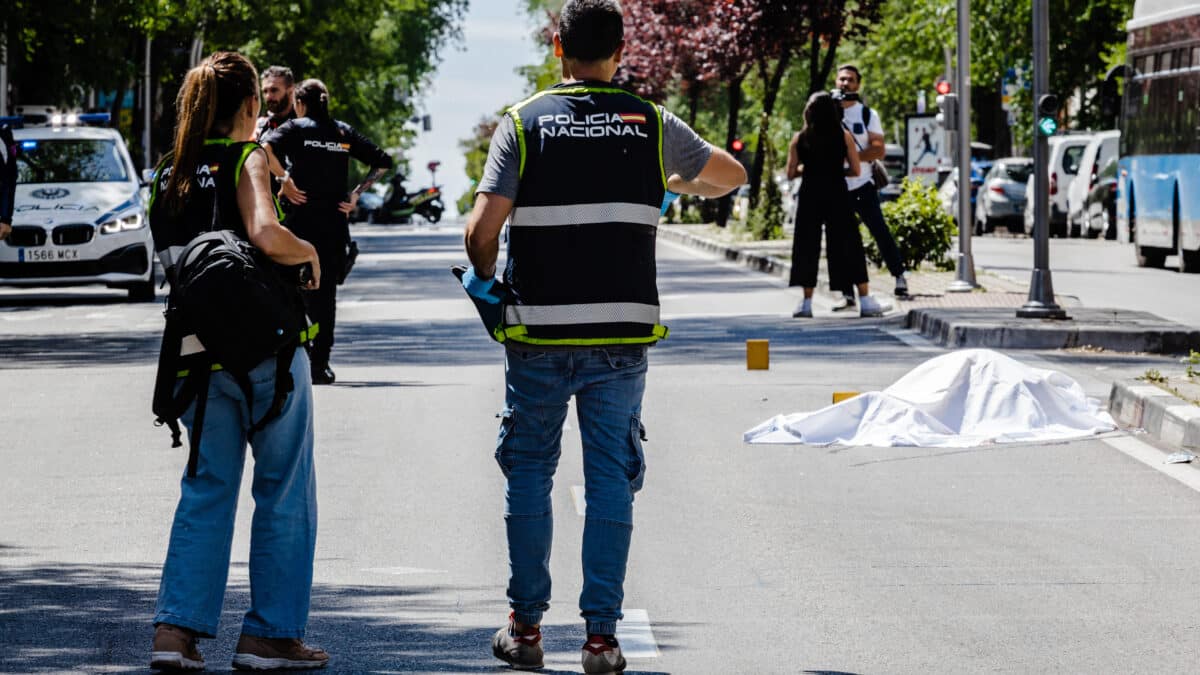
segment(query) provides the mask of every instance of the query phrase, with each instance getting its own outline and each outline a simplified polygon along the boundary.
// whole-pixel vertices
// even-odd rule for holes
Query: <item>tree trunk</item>
[[[731,150],[733,141],[738,137],[738,118],[742,102],[742,93],[741,86],[745,75],[739,75],[729,81],[728,90],[728,96],[727,137],[725,145],[726,150]],[[726,227],[732,206],[733,193],[720,198],[716,223],[720,227]]]
[[[791,53],[790,45],[784,45],[781,56],[777,61],[775,70],[772,74],[764,61],[759,63],[759,74],[763,81],[764,89],[763,110],[760,121],[757,147],[749,177],[751,208],[757,206],[766,156],[766,145],[770,143],[769,134],[770,121],[773,114],[784,73],[790,63]]]

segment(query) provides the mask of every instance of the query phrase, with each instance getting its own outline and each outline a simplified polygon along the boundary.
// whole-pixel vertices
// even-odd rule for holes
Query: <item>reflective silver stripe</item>
[[[187,356],[193,354],[204,352],[205,348],[195,334],[191,334],[183,337],[181,341],[180,356]]]
[[[165,269],[169,269],[175,265],[186,246],[171,246],[166,249],[158,251],[158,255]]]
[[[595,204],[580,204],[565,206],[522,206],[512,210],[510,221],[512,227],[577,225],[616,222],[641,224],[651,226],[657,226],[660,216],[660,207],[642,204],[614,202]]]
[[[595,303],[591,304],[559,305],[525,305],[505,306],[505,320],[507,325],[569,325],[611,323],[634,323],[658,325],[660,316],[660,308],[655,305],[636,303]]]

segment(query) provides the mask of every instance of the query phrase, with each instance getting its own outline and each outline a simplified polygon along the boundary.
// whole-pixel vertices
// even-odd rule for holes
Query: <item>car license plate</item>
[[[76,249],[23,248],[18,248],[18,260],[21,262],[52,262],[78,260],[80,252]]]

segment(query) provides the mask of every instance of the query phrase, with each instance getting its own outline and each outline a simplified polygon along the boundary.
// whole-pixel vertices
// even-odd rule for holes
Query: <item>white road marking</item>
[[[412,567],[396,566],[398,567],[366,568],[360,571],[372,573],[396,575],[431,574],[445,574],[447,570],[441,570]]]
[[[1120,436],[1102,439],[1105,443],[1129,456],[1178,481],[1200,493],[1200,472],[1186,464],[1164,464],[1167,454],[1155,447],[1131,436]]]
[[[576,511],[579,516],[585,516],[586,514],[585,488],[582,486],[571,486],[571,492]]]
[[[622,654],[627,658],[657,658],[660,654],[651,627],[647,611],[643,609],[625,609],[624,614],[624,619],[617,624],[617,638],[620,643]]]
[[[910,330],[904,329],[884,329],[883,332],[899,340],[908,346],[919,352],[930,353],[943,352],[943,349],[930,340]]]

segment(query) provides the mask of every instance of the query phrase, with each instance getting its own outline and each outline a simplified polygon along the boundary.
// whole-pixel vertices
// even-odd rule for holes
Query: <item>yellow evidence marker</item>
[[[836,404],[841,402],[858,396],[861,392],[842,391],[844,392],[833,392],[832,399],[832,403]]]
[[[769,369],[769,341],[764,339],[752,339],[746,341],[746,358],[748,370],[762,370]]]

